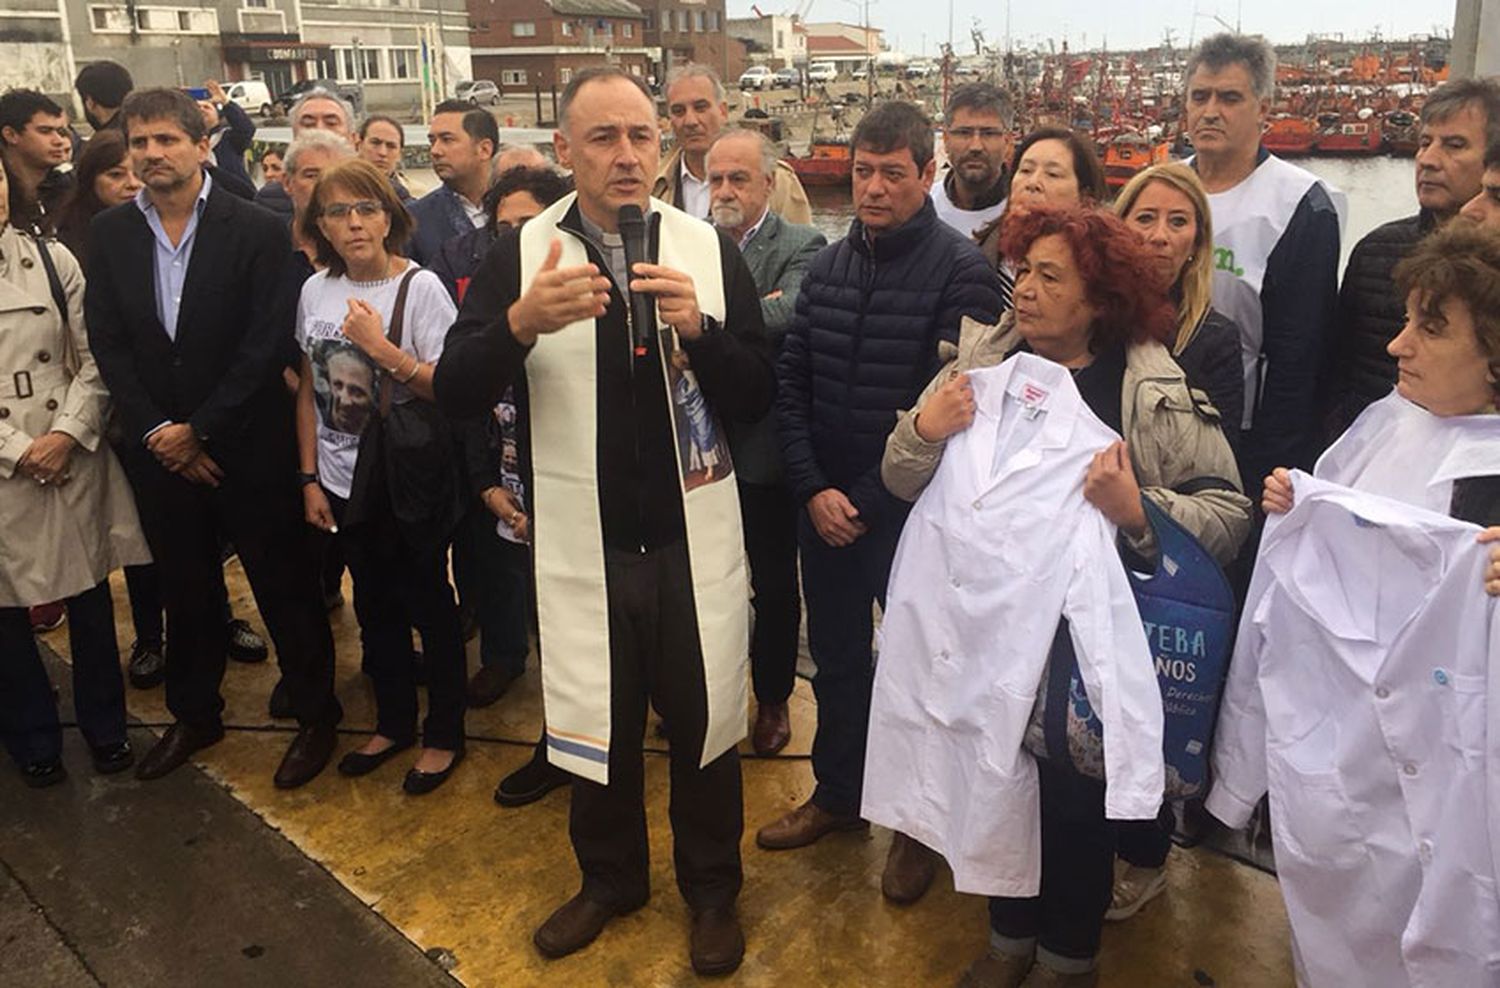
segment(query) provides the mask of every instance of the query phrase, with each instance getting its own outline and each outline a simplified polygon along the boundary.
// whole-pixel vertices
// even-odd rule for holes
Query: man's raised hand
[[[608,307],[610,282],[594,264],[558,268],[562,250],[561,240],[553,239],[546,258],[526,291],[508,310],[508,323],[513,336],[524,345],[531,346],[541,334],[556,332],[576,321],[601,317]]]

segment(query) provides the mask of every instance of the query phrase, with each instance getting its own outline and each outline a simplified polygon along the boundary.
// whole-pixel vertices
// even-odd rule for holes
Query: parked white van
[[[256,80],[249,80],[226,84],[225,91],[230,100],[238,105],[248,113],[269,117],[273,115],[273,101],[270,91],[264,82]]]

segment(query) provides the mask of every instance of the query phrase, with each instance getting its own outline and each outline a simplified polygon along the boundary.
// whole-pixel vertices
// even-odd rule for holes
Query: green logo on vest
[[[1214,250],[1215,258],[1215,269],[1222,271],[1226,271],[1238,277],[1243,277],[1244,270],[1235,266],[1234,254],[1231,249],[1217,246]]]

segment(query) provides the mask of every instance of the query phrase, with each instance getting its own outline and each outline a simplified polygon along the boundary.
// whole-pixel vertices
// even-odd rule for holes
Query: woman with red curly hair
[[[940,344],[947,362],[888,438],[881,477],[892,494],[915,501],[937,470],[947,439],[974,423],[975,400],[966,372],[998,364],[1024,350],[1069,368],[1084,403],[1103,422],[1125,438],[1096,455],[1084,480],[1084,496],[1119,529],[1123,545],[1150,560],[1156,547],[1141,500],[1148,497],[1195,537],[1222,564],[1234,559],[1250,528],[1251,510],[1215,409],[1193,393],[1165,344],[1175,329],[1175,312],[1159,273],[1138,236],[1117,218],[1099,209],[1034,210],[1007,223],[1001,247],[1016,266],[1015,308],[992,327],[964,319],[958,345]],[[1029,898],[991,898],[991,949],[973,965],[961,983],[976,986],[1093,985],[1104,914],[1110,903],[1116,833],[1104,816],[1105,784],[1039,761],[1042,847],[1040,896]],[[896,833],[886,871],[907,888],[924,888],[935,870],[937,855],[905,834]]]

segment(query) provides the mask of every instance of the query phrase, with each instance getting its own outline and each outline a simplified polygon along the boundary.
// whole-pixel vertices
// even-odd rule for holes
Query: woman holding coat
[[[1222,564],[1234,558],[1250,527],[1250,501],[1243,495],[1232,453],[1219,425],[1219,411],[1194,390],[1164,344],[1173,330],[1172,308],[1139,238],[1116,218],[1098,210],[1038,209],[1013,219],[1003,232],[1002,249],[1016,265],[1015,308],[993,327],[964,320],[958,345],[942,344],[948,361],[889,437],[881,477],[892,494],[915,501],[938,470],[947,440],[974,423],[976,401],[965,372],[998,365],[1015,352],[1028,351],[1069,369],[1082,400],[1099,420],[1125,438],[1095,456],[1083,482],[1083,496],[1118,529],[1122,544],[1147,559],[1155,556],[1155,541],[1141,502],[1144,495],[1192,534]],[[970,968],[962,983],[975,986],[1093,985],[1104,914],[1110,903],[1116,833],[1105,818],[1105,784],[1040,761],[1041,894],[1028,898],[991,898],[991,949]],[[925,889],[936,854],[899,832],[893,841],[884,885]],[[882,654],[883,663],[900,657]]]
[[[126,712],[108,576],[114,568],[151,561],[123,471],[102,436],[109,399],[89,351],[82,310],[84,281],[77,263],[64,247],[35,240],[10,225],[6,178],[0,169],[0,733],[25,782],[34,788],[55,784],[67,778],[61,758],[61,730],[50,683],[29,623],[27,607],[62,599],[68,609],[76,715],[98,773],[126,770],[135,760],[126,736]]]

